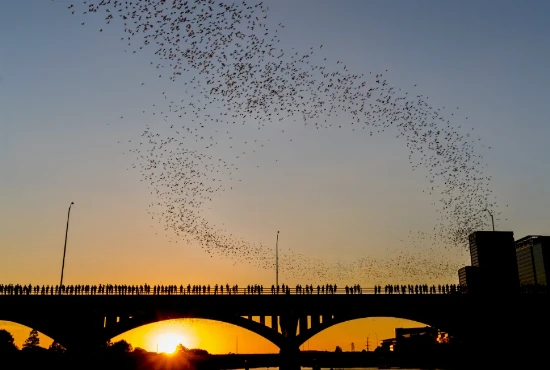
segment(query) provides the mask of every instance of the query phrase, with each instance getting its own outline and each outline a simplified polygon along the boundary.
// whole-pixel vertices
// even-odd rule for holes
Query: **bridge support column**
[[[278,316],[274,315],[272,316],[271,317],[271,328],[277,332],[279,332],[279,323]]]
[[[283,341],[280,347],[280,363],[279,370],[300,370],[300,351],[296,341],[298,325],[301,320],[293,313],[291,312],[280,316],[280,323]]]
[[[105,348],[106,340],[99,335],[89,336],[88,337],[89,333],[87,333],[88,338],[87,336],[84,340],[83,336],[75,336],[70,344],[67,349],[69,352],[78,354],[87,355],[99,352],[100,351]]]
[[[301,370],[300,361],[300,351],[298,347],[294,348],[281,348],[280,357],[279,370]]]
[[[109,338],[104,334],[109,330],[108,328],[116,325],[117,316],[105,315],[101,313],[90,313],[83,321],[78,312],[66,315],[59,323],[60,335],[53,338],[66,347],[68,352],[80,354],[87,356],[100,351],[104,348]]]
[[[311,318],[311,328],[317,328],[320,324],[320,316],[318,315],[312,315]]]
[[[304,315],[299,318],[299,333],[302,334],[306,332],[308,328],[308,320],[307,316]]]
[[[290,314],[288,315],[284,315],[280,317],[280,324],[283,337],[288,338],[295,338],[297,334],[298,320],[298,318],[294,315]]]

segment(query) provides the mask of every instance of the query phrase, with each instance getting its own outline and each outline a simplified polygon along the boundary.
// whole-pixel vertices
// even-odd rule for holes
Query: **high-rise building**
[[[523,285],[547,285],[547,273],[550,272],[550,236],[537,236],[529,235],[515,242],[518,269],[520,284]]]
[[[519,287],[518,266],[516,259],[516,251],[513,232],[505,231],[478,231],[473,233],[469,236],[469,240],[471,260],[471,265],[479,268],[480,280],[481,284],[487,288],[492,290],[509,289],[515,289]]]
[[[480,282],[479,267],[473,266],[466,266],[458,270],[459,279],[459,283],[464,289],[465,287],[467,292],[472,292],[476,291],[479,287]]]

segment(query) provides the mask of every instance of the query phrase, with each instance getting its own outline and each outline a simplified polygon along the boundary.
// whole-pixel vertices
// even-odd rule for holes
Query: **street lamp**
[[[66,229],[66,233],[64,247],[63,259],[62,266],[61,276],[59,288],[59,294],[61,294],[61,291],[63,279],[64,265],[65,261],[66,249],[68,232],[69,224],[69,220],[71,207],[74,203],[75,202],[71,202],[70,207],[69,205],[68,213]]]
[[[493,214],[487,209],[483,209],[488,212],[491,218],[492,222],[492,226],[493,232],[495,231],[494,220]]]
[[[275,288],[277,289],[278,285],[278,261],[279,263],[278,254],[278,245],[279,231],[277,232],[276,249],[276,284]]]

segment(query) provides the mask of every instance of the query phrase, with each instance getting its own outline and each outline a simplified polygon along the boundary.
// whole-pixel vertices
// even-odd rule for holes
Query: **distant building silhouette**
[[[462,287],[466,287],[466,292],[471,293],[475,292],[479,288],[480,284],[480,274],[479,267],[473,266],[465,266],[458,270],[459,279],[459,283]]]
[[[438,329],[428,326],[423,327],[415,328],[395,328],[395,339],[399,340],[400,339],[408,338],[416,336],[425,336],[423,335],[431,336],[435,340],[438,336],[439,332]]]
[[[550,271],[550,236],[537,236],[529,235],[515,242],[517,262],[519,275],[519,280],[521,285],[547,285],[547,272]]]
[[[519,283],[518,266],[516,258],[516,249],[514,239],[513,232],[509,231],[477,231],[469,235],[469,241],[471,260],[471,266],[479,268],[479,275],[482,286],[493,291],[498,289],[507,290],[519,288]]]
[[[424,347],[436,344],[440,334],[438,330],[429,326],[416,328],[395,328],[395,337],[382,340],[380,347],[382,351],[387,352],[395,351],[398,352],[404,352],[417,351],[420,347]]]
[[[396,340],[395,338],[390,338],[382,340],[380,347],[383,352],[387,352],[394,351]]]
[[[414,328],[395,328],[395,340],[394,351],[398,352],[413,353],[428,349],[437,344],[437,340],[439,336],[439,330],[427,325],[426,327]]]

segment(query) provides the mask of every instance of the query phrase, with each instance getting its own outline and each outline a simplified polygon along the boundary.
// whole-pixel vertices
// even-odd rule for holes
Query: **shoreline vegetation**
[[[103,346],[94,350],[68,351],[55,341],[49,348],[40,347],[37,330],[31,330],[29,337],[24,343],[21,349],[17,348],[10,333],[0,329],[0,355],[6,369],[25,369],[50,368],[59,370],[70,369],[85,369],[104,370],[108,369],[127,370],[175,370],[216,370],[270,368],[278,368],[282,361],[281,354],[210,354],[204,349],[189,349],[180,344],[173,354],[150,352],[138,347],[134,349],[129,342],[122,340],[114,343],[108,342]],[[459,355],[458,346],[447,344],[424,350],[418,350],[414,353],[404,352],[400,354],[383,350],[382,346],[371,352],[362,351],[344,352],[339,346],[333,351],[304,351],[297,353],[292,360],[303,367],[317,369],[323,368],[408,367],[424,368],[428,367],[451,368],[461,363],[460,359],[465,357]]]
[[[173,354],[150,352],[138,347],[134,348],[127,341],[107,342],[102,346],[92,348],[76,347],[81,350],[67,350],[57,342],[53,342],[49,348],[41,347],[37,330],[32,330],[20,349],[15,345],[13,337],[8,331],[0,329],[0,369],[34,370],[39,369],[74,370],[109,370],[219,370],[269,368],[276,370],[283,364],[292,364],[313,370],[328,369],[371,368],[387,369],[391,368],[414,369],[440,369],[453,370],[494,368],[500,366],[507,369],[512,364],[517,365],[522,364],[521,368],[535,367],[548,361],[545,354],[533,347],[523,347],[511,349],[505,355],[476,345],[468,345],[455,341],[432,345],[422,344],[397,346],[393,351],[382,345],[371,352],[363,351],[344,352],[339,345],[332,351],[317,351],[313,350],[297,352],[289,358],[277,353],[271,354],[211,354],[202,349],[189,349],[180,344]]]

